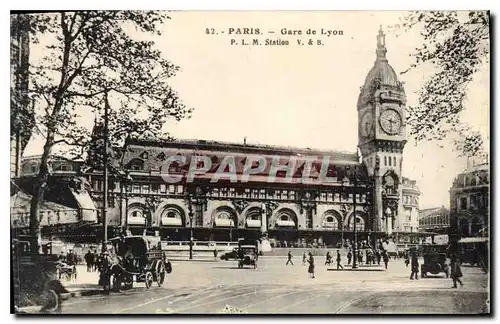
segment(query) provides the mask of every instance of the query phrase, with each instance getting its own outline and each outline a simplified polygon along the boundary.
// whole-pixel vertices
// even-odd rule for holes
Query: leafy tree
[[[30,14],[30,30],[36,43],[43,45],[42,56],[31,63],[30,70],[30,95],[37,101],[36,126],[45,139],[39,172],[36,178],[30,213],[30,233],[38,238],[40,231],[39,208],[47,183],[49,172],[48,160],[54,149],[63,144],[71,158],[82,157],[91,139],[90,131],[82,125],[80,118],[92,113],[101,115],[105,104],[110,102],[108,138],[112,146],[120,146],[130,136],[165,137],[162,127],[168,118],[179,120],[189,117],[191,110],[185,107],[167,81],[180,69],[162,57],[148,36],[161,35],[161,28],[169,18],[165,13],[153,11],[80,11],[75,13],[64,12],[37,14]],[[35,246],[33,250],[37,252],[39,247]]]
[[[416,141],[436,139],[440,140],[446,138],[450,134],[456,134],[455,143],[461,155],[471,156],[483,151],[483,140],[479,132],[475,130],[469,125],[460,121],[459,115],[464,108],[464,101],[470,83],[481,69],[488,68],[489,58],[489,13],[485,11],[472,11],[468,12],[454,11],[414,11],[402,18],[402,23],[394,26],[397,32],[418,29],[423,39],[422,45],[412,54],[413,62],[408,70],[403,73],[425,65],[432,65],[437,72],[424,83],[418,94],[418,103],[408,106],[408,122],[410,126],[410,133]]]

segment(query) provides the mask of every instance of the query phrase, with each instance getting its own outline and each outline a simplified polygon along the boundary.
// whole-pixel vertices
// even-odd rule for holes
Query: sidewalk
[[[66,281],[61,282],[66,289],[70,293],[72,297],[93,295],[102,293],[103,291],[102,287],[98,285],[99,276],[99,272],[87,272],[86,265],[77,265],[77,276],[76,280]]]

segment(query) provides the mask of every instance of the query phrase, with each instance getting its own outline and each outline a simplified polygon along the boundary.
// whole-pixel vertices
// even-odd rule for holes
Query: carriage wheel
[[[59,297],[55,291],[51,289],[46,291],[41,295],[43,305],[42,307],[42,311],[45,312],[49,312],[47,313],[53,312],[59,309],[60,308],[60,304]]]
[[[156,277],[157,283],[159,287],[163,287],[162,286],[165,280],[165,276],[166,270],[165,272],[165,267],[162,261],[160,261],[157,263],[156,270]]]
[[[145,278],[145,284],[147,289],[150,289],[153,283],[153,275],[149,270],[147,273],[146,271]]]

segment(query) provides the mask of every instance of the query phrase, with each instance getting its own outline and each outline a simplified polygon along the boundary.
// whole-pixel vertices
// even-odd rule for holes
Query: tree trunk
[[[41,231],[40,222],[41,220],[39,216],[40,210],[40,205],[43,200],[43,196],[47,185],[49,174],[49,169],[48,162],[53,145],[54,139],[54,132],[48,131],[46,143],[45,143],[39,171],[35,182],[34,191],[30,207],[30,234],[32,242],[31,249],[32,254],[35,258],[40,253],[41,243]]]

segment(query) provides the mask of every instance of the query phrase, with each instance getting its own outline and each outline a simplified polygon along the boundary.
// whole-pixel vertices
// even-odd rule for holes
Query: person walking
[[[414,251],[411,256],[411,271],[410,280],[414,280],[414,276],[417,281],[418,279],[419,265],[417,255]]]
[[[451,272],[450,277],[452,278],[453,282],[453,287],[451,288],[457,288],[457,281],[462,286],[464,285],[460,279],[463,275],[461,271],[461,270],[458,258],[455,252],[451,256],[450,264],[451,266]]]
[[[352,256],[352,252],[350,247],[347,254],[348,264],[349,265],[351,264]]]
[[[389,257],[387,251],[384,251],[383,256],[383,260],[385,265],[385,269],[389,268],[388,267]]]
[[[328,251],[326,255],[326,259],[325,264],[326,265],[330,266],[331,265],[331,261],[332,257],[329,251]]]
[[[287,266],[289,264],[290,262],[292,266],[294,265],[292,259],[292,255],[290,250],[288,253],[288,259],[286,263]]]
[[[310,273],[310,278],[315,278],[315,274],[314,271],[315,269],[314,260],[313,256],[311,252],[309,252],[309,259],[307,260],[309,264],[308,271],[309,275]]]
[[[337,250],[337,254],[336,261],[337,265],[337,269],[338,271],[340,267],[343,271],[344,270],[343,266],[341,264],[341,256],[339,250]]]
[[[307,259],[307,255],[305,250],[303,253],[302,265],[306,265]]]

